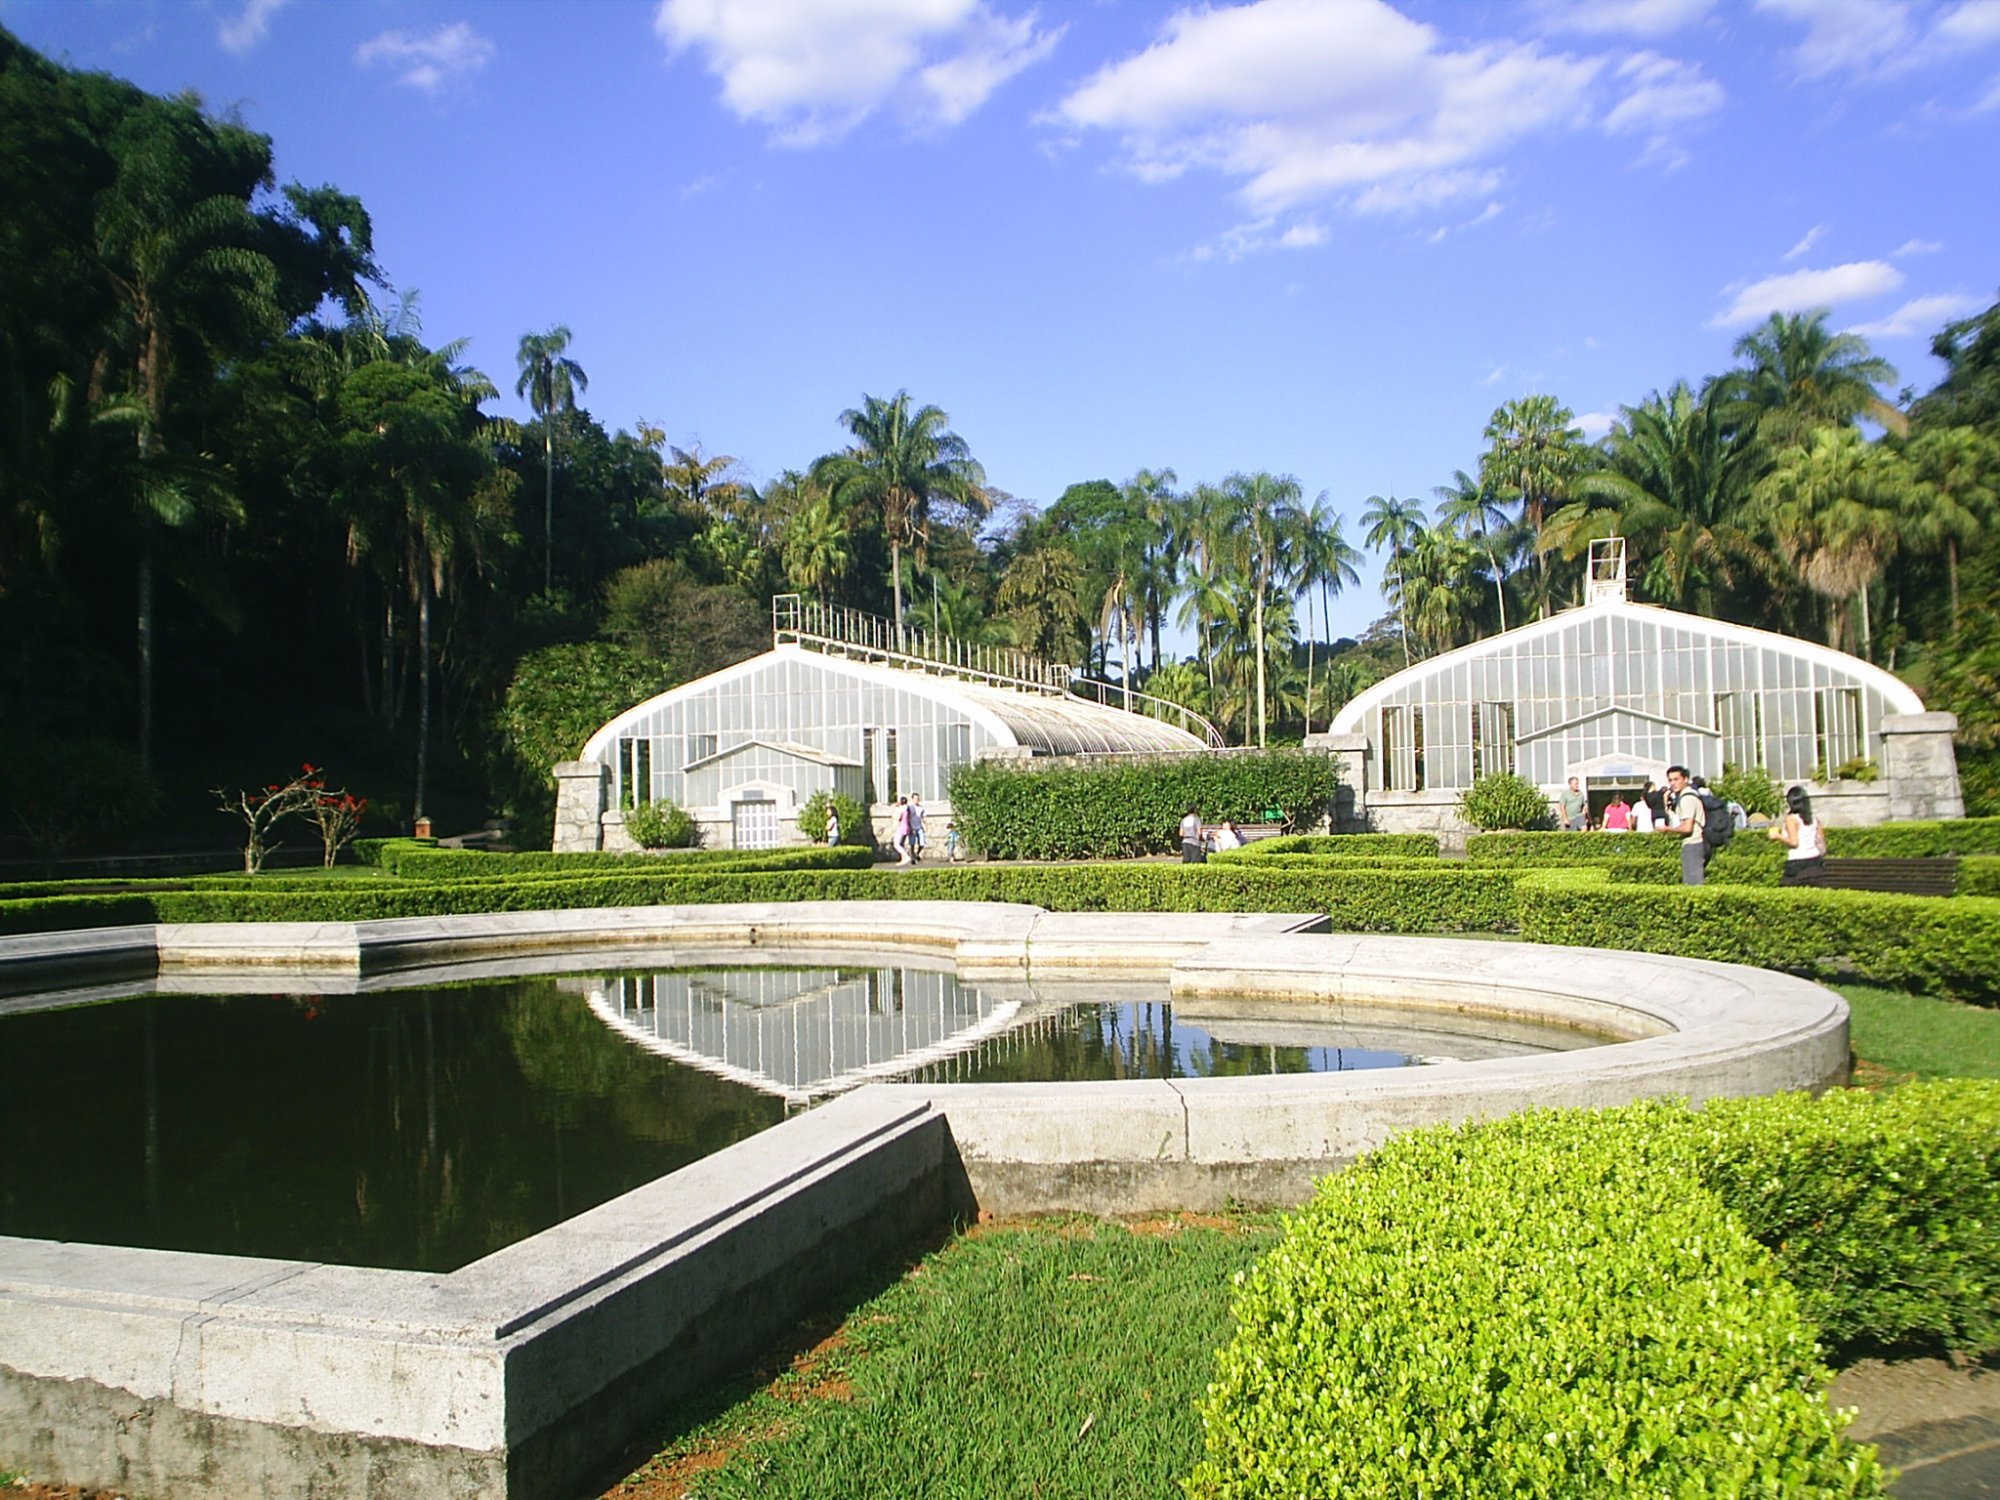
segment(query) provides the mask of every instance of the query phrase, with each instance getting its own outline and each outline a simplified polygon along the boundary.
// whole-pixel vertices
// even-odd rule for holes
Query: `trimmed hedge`
[[[686,870],[865,869],[873,863],[873,853],[865,847],[798,845],[770,849],[632,853],[526,851],[511,853],[470,850],[445,850],[412,841],[392,841],[377,853],[376,864],[398,877],[431,881],[513,879],[562,873],[583,874],[642,871],[653,874]]]
[[[951,816],[968,847],[1004,859],[1095,859],[1171,852],[1179,848],[1178,824],[1189,806],[1198,807],[1205,822],[1261,823],[1265,808],[1278,807],[1292,826],[1317,824],[1325,815],[1340,784],[1335,763],[1325,755],[1300,750],[1221,756],[1193,756],[1034,770],[999,761],[976,762],[956,769],[950,779]]]
[[[805,869],[754,871],[708,868],[631,870],[621,867],[597,876],[555,872],[536,878],[426,883],[418,880],[329,882],[315,888],[279,891],[247,883],[114,898],[63,898],[0,904],[0,931],[40,931],[121,921],[358,921],[393,917],[641,905],[860,899],[951,900],[1031,904],[1058,911],[1262,911],[1326,913],[1340,930],[1397,933],[1504,931],[1513,926],[1519,872],[1413,860],[1396,867],[1313,860],[1312,867],[1131,864],[1051,867],[983,865],[890,870]],[[118,915],[73,921],[79,902],[123,902]]]
[[[2000,898],[1962,895],[1949,900],[1857,891],[1722,884],[1650,887],[1641,901],[1614,880],[1612,867],[1533,871],[1517,885],[1519,932],[1527,940],[1552,944],[1662,952],[1777,969],[1815,977],[1847,977],[1988,1005],[2000,1004]]]
[[[1843,1355],[1899,1350],[1948,1351],[1976,1359],[2000,1355],[2000,1083],[1960,1079],[1908,1085],[1882,1094],[1856,1089],[1832,1091],[1815,1101],[1802,1094],[1712,1101],[1677,1126],[1676,1148],[1758,1240],[1772,1250],[1826,1344]]]
[[[1584,1497],[1609,1495],[1883,1494],[1886,1479],[1872,1452],[1842,1439],[1846,1418],[1829,1410],[1812,1330],[1776,1264],[1689,1166],[1657,1151],[1662,1122],[1685,1109],[1654,1103],[1611,1112],[1530,1114],[1471,1128],[1430,1127],[1401,1136],[1350,1171],[1328,1179],[1274,1249],[1237,1285],[1235,1335],[1200,1406],[1207,1452],[1186,1485],[1196,1498],[1232,1500],[1311,1494]]]
[[[1239,849],[1219,852],[1211,858],[1235,861],[1255,861],[1285,856],[1310,855],[1372,860],[1383,857],[1437,860],[1440,854],[1439,841],[1435,835],[1409,833],[1401,834],[1284,835],[1258,840]]]
[[[1957,895],[2000,896],[2000,856],[1966,856],[1961,859],[1958,876]]]
[[[1970,818],[1946,821],[1889,823],[1870,827],[1830,827],[1827,831],[1827,853],[1839,857],[1915,858],[1954,855],[2000,855],[2000,818]]]
[[[1631,860],[1663,862],[1678,870],[1680,837],[1661,833],[1651,834],[1557,831],[1498,832],[1470,835],[1465,853],[1469,864],[1527,867],[1572,866]]]

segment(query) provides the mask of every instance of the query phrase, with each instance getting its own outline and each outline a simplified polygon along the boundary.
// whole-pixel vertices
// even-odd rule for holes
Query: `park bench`
[[[1956,892],[1959,860],[1955,857],[1941,857],[1893,858],[1827,857],[1824,862],[1827,886],[1833,888],[1948,897]]]

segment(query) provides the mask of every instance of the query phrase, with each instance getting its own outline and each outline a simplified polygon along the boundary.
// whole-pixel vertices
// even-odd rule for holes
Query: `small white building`
[[[1635,792],[1675,763],[1714,780],[1728,767],[1762,768],[1779,784],[1806,783],[1831,822],[1848,825],[1964,815],[1951,740],[1955,717],[1927,712],[1917,694],[1892,674],[1852,656],[1808,641],[1628,600],[1622,545],[1595,544],[1586,604],[1421,662],[1378,683],[1349,702],[1315,742],[1344,756],[1354,800],[1348,819],[1387,831],[1464,832],[1457,799],[1478,776],[1511,771],[1555,794],[1575,775],[1594,793],[1594,808],[1615,791]]]
[[[555,849],[631,849],[622,821],[625,806],[670,800],[694,816],[709,847],[759,848],[806,841],[797,826],[799,808],[818,790],[842,793],[869,807],[884,840],[898,797],[921,794],[934,819],[947,816],[950,772],[979,758],[1200,752],[1220,742],[1210,725],[1176,706],[1133,694],[1134,709],[1083,698],[1069,673],[1011,652],[933,641],[854,612],[826,610],[790,597],[777,601],[774,649],[640,703],[606,723],[587,742],[578,761],[556,767],[559,790]]]

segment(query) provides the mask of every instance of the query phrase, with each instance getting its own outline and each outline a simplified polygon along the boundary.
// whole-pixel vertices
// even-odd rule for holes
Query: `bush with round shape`
[[[799,812],[798,825],[801,833],[812,843],[825,845],[829,805],[837,813],[840,830],[840,845],[871,848],[874,843],[872,821],[866,809],[857,799],[821,788],[806,799]]]
[[[1710,787],[1724,803],[1735,801],[1751,816],[1777,818],[1784,810],[1782,794],[1778,785],[1761,766],[1747,770],[1730,764]]]
[[[1549,798],[1539,787],[1515,773],[1492,773],[1481,777],[1461,794],[1459,806],[1466,819],[1482,831],[1547,828],[1551,821]]]
[[[1218,1357],[1217,1375],[1200,1406],[1206,1454],[1186,1483],[1196,1500],[1250,1500],[1311,1495],[1595,1498],[1607,1495],[1882,1495],[1885,1479],[1873,1453],[1842,1438],[1846,1419],[1828,1409],[1813,1332],[1775,1262],[1685,1163],[1659,1159],[1650,1144],[1684,1107],[1650,1103],[1614,1112],[1539,1113],[1465,1128],[1435,1127],[1403,1135],[1348,1172],[1327,1180],[1274,1249],[1237,1284],[1235,1337]]]
[[[630,808],[625,811],[625,830],[645,850],[694,848],[699,842],[699,829],[693,818],[686,811],[670,801],[661,800]]]

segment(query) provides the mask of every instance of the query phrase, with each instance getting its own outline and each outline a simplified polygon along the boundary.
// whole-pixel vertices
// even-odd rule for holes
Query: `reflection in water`
[[[1198,1014],[1156,1001],[1073,1005],[1044,1002],[1021,982],[986,991],[949,973],[859,963],[798,969],[736,968],[514,979],[352,995],[154,996],[0,1014],[0,1045],[14,1090],[0,1144],[0,1234],[448,1271],[758,1132],[797,1107],[879,1078],[943,1082],[1066,1081],[1334,1071],[1585,1044],[1588,1039],[1493,1023],[1455,1035],[1436,1017],[1292,1004],[1206,1003]]]
[[[461,987],[349,996],[154,996],[75,1008],[0,1016],[0,1054],[8,1059],[13,1099],[0,1142],[0,1234],[431,1270],[449,1270],[706,1155],[782,1119],[783,1103],[629,1047],[547,977]]]

